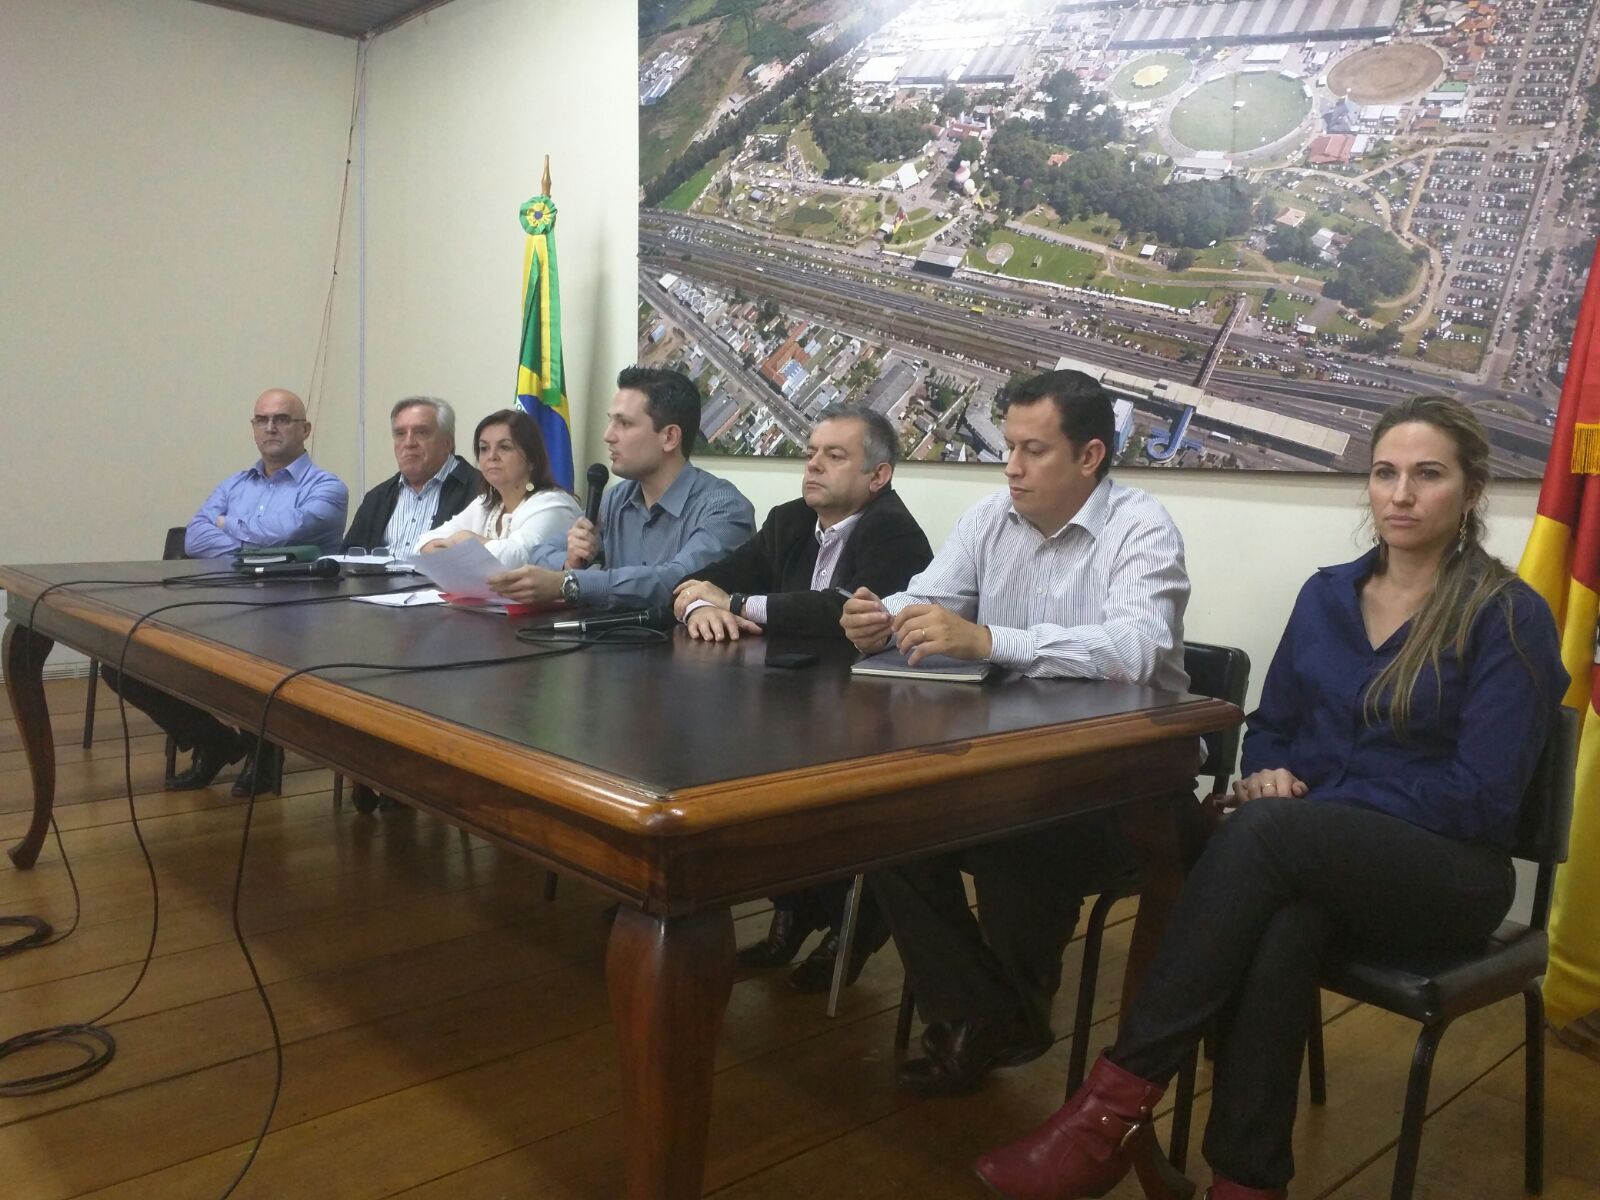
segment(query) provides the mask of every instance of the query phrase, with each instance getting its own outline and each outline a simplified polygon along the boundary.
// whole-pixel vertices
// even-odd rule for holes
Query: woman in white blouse
[[[491,414],[478,424],[474,438],[478,467],[484,479],[484,492],[454,517],[424,534],[417,547],[418,552],[437,550],[472,538],[481,542],[509,569],[529,564],[531,548],[541,543],[565,544],[566,533],[582,511],[575,498],[555,482],[541,436],[533,419],[520,410],[506,409]]]

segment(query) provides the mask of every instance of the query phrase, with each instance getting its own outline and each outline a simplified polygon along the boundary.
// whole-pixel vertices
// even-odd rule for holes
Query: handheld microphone
[[[602,463],[594,463],[589,466],[586,473],[587,491],[585,510],[585,516],[591,525],[598,527],[602,496],[603,491],[609,479],[609,471]],[[586,560],[579,565],[588,565]]]
[[[653,606],[647,609],[603,614],[585,618],[552,622],[551,630],[574,630],[580,632],[592,632],[616,628],[641,627],[662,630],[670,629],[675,623],[671,608],[667,606]]]
[[[598,525],[602,494],[609,480],[609,472],[606,466],[600,463],[594,463],[589,466],[586,473],[586,480],[588,489],[584,514],[591,524]]]
[[[340,577],[343,565],[332,559],[324,558],[311,562],[283,563],[238,568],[239,573],[248,577],[277,578],[304,578],[331,579]]]

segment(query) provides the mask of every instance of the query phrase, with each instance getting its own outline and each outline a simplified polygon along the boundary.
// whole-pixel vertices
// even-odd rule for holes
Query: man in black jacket
[[[835,404],[824,411],[807,444],[802,498],[772,508],[757,535],[727,556],[677,585],[674,610],[693,637],[720,641],[763,632],[837,639],[844,636],[839,622],[845,599],[858,587],[900,589],[930,562],[933,553],[927,538],[891,486],[897,439],[890,421],[867,407]],[[789,964],[813,930],[826,930],[822,943],[791,975],[791,983],[800,991],[824,991],[831,981],[848,882],[841,882],[776,897],[768,936],[738,953],[741,967],[769,967]],[[848,977],[853,982],[868,957],[886,941],[888,930],[869,895],[864,896]]]
[[[387,547],[396,557],[412,553],[422,535],[459,513],[479,494],[483,483],[479,471],[455,453],[455,414],[449,402],[434,397],[412,396],[400,400],[391,408],[391,429],[398,472],[367,492],[344,538],[344,550]],[[362,812],[381,799],[363,784],[354,784],[353,799]]]
[[[458,514],[481,490],[481,476],[470,464],[455,454],[455,414],[448,402],[433,397],[413,396],[400,399],[391,409],[391,428],[398,473],[371,489],[364,498],[344,538],[344,549],[387,547],[397,556],[411,553],[422,534]]]
[[[875,580],[908,580],[931,561],[932,551],[924,534],[891,486],[896,450],[896,434],[887,419],[868,408],[835,404],[824,411],[808,442],[802,497],[773,508],[755,537],[675,588],[675,611],[693,637],[709,640],[737,639],[742,632],[843,638],[839,620],[848,593]]]

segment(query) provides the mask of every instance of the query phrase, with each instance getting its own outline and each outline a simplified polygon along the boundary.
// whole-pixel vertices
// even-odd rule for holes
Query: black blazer
[[[344,539],[345,551],[354,546],[371,547],[385,543],[387,526],[397,504],[401,479],[398,473],[371,489],[363,499]],[[476,498],[482,488],[482,478],[478,471],[457,454],[452,469],[442,483],[432,528],[455,516]],[[409,554],[413,547],[390,547],[395,554]]]
[[[844,597],[833,591],[811,591],[811,579],[819,549],[815,534],[817,517],[801,498],[772,508],[758,534],[723,559],[690,575],[728,591],[767,595],[767,629],[774,634],[843,638],[840,620]],[[932,549],[922,530],[893,489],[886,487],[865,507],[844,548],[829,584],[854,590],[864,585],[880,597],[900,590],[932,560]]]

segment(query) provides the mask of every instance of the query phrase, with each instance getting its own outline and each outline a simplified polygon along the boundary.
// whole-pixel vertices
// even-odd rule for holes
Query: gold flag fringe
[[[1600,475],[1600,424],[1581,423],[1575,425],[1571,467],[1574,474]]]

